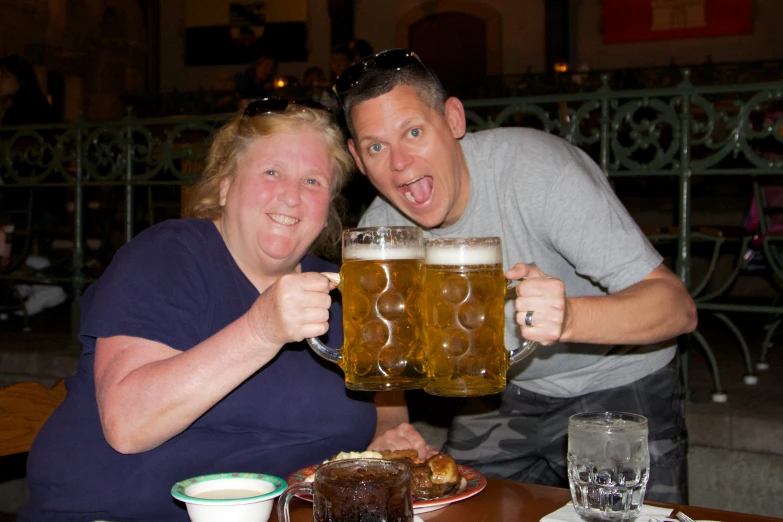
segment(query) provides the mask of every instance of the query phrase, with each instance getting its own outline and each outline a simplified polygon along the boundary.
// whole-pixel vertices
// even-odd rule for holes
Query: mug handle
[[[291,484],[282,494],[278,500],[277,512],[279,522],[290,522],[289,506],[291,498],[300,493],[308,493],[312,496],[312,483],[302,482],[301,483]]]
[[[314,337],[312,338],[307,338],[306,341],[314,352],[323,358],[335,364],[340,365],[342,361],[342,356],[341,349],[334,349],[323,343],[320,339]],[[327,272],[320,272],[340,289],[341,277],[339,273]]]
[[[509,366],[528,357],[534,350],[540,346],[540,343],[524,339],[522,344],[517,348],[509,352]],[[516,298],[516,287],[520,281],[518,280],[513,280],[506,286],[505,300],[512,300]]]

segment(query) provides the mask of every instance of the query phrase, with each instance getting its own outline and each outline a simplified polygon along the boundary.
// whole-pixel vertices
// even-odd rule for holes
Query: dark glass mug
[[[317,468],[313,483],[304,482],[290,485],[281,496],[278,503],[278,519],[282,522],[290,522],[289,504],[292,497],[301,493],[310,493],[313,498],[313,522],[413,522],[413,505],[410,466],[404,462],[378,459],[349,459],[328,463]]]

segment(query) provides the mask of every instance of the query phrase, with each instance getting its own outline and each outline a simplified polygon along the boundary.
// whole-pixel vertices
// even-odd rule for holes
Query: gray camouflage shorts
[[[555,398],[533,393],[510,384],[502,395],[469,400],[460,414],[454,418],[444,450],[461,463],[478,470],[485,476],[568,488],[566,465],[568,418],[573,414],[590,411],[622,411],[640,414],[648,418],[650,458],[650,476],[645,499],[682,504],[687,504],[687,485],[686,458],[687,436],[684,414],[684,395],[678,355],[664,368],[632,384],[573,398]]]

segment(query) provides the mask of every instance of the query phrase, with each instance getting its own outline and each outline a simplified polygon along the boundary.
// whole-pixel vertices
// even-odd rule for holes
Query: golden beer
[[[392,260],[345,260],[341,270],[343,285],[344,360],[343,365],[348,387],[354,389],[382,389],[423,387],[426,380],[423,340],[418,318],[421,283],[422,259],[396,259]]]
[[[429,382],[425,388],[426,393],[444,396],[476,396],[498,393],[505,389],[509,358],[504,341],[504,307],[506,283],[502,266],[502,254],[499,238],[454,238],[427,241],[424,272],[423,311]]]
[[[343,328],[345,337],[342,350],[331,348],[316,338],[306,340],[317,354],[340,365],[345,373],[345,386],[353,390],[375,391],[423,388],[427,381],[427,369],[419,305],[421,300],[422,266],[424,259],[424,238],[420,227],[375,227],[343,230],[343,263],[340,273],[339,288],[343,298]]]

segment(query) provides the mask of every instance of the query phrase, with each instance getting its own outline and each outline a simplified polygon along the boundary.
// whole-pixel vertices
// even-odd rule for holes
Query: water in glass
[[[634,520],[639,516],[649,475],[648,427],[646,418],[636,414],[613,412],[576,414],[569,419],[568,438],[568,474],[574,507],[583,520],[616,522]]]

